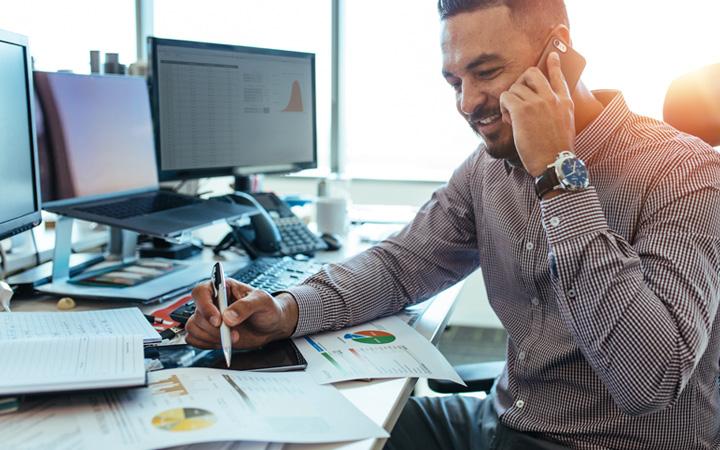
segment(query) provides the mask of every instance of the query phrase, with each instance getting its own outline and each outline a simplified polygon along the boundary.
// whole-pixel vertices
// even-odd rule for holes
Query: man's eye
[[[451,86],[455,92],[459,92],[460,91],[462,87],[462,83],[460,80],[456,80],[446,79],[447,82],[449,86]]]
[[[477,70],[476,75],[478,78],[487,79],[492,78],[499,74],[501,70],[501,68],[495,68],[491,69],[478,71]]]

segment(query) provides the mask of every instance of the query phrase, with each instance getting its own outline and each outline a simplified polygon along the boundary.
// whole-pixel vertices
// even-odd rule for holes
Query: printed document
[[[360,412],[333,387],[318,385],[304,372],[272,373],[242,372],[201,368],[183,368],[148,373],[148,387],[85,394],[81,396],[47,398],[24,404],[19,412],[0,416],[0,441],[5,448],[22,449],[93,450],[99,448],[104,450],[155,449],[202,442],[239,441],[306,443],[319,443],[387,437],[387,432]]]
[[[357,379],[417,377],[444,379],[464,384],[455,370],[434,345],[398,317],[392,316],[344,329],[295,339],[296,344],[308,363],[306,371],[319,383],[329,383]]]

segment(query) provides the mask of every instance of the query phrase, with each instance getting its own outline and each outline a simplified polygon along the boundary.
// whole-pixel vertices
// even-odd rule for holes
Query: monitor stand
[[[235,173],[233,187],[234,191],[238,191],[242,192],[251,193],[262,191],[263,176],[260,174],[248,175]]]
[[[248,192],[248,193],[252,192],[252,180],[251,176],[247,175],[234,175],[234,183],[233,185],[234,191]]]

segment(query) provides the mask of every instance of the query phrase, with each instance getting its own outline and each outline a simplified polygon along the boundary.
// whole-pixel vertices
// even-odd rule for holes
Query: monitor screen
[[[42,109],[42,121],[38,127],[41,141],[46,144],[40,152],[40,162],[43,169],[41,182],[46,206],[69,204],[96,198],[106,198],[157,188],[158,184],[151,113],[146,82],[142,77],[107,75],[82,75],[66,73],[35,72],[35,86]]]
[[[0,30],[0,164],[0,239],[28,229],[40,223],[40,204],[38,184],[37,156],[35,144],[31,79],[27,40],[23,37]]]
[[[281,173],[316,167],[316,125],[314,67],[314,54],[217,44],[150,38],[150,84],[156,135],[156,143],[160,180],[172,180],[236,174]]]

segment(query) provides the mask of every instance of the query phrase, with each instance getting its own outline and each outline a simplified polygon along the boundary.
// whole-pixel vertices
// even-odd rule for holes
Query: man
[[[481,267],[492,306],[508,332],[507,365],[487,401],[457,396],[411,399],[393,432],[387,448],[587,448],[662,449],[717,448],[720,443],[719,373],[720,335],[716,314],[720,292],[720,158],[709,146],[666,125],[631,113],[619,92],[591,92],[582,84],[567,86],[556,53],[547,58],[548,78],[536,66],[546,37],[552,33],[571,42],[563,0],[440,0],[444,76],[456,93],[458,111],[484,141],[402,232],[348,261],[329,267],[298,287],[274,297],[240,283],[231,283],[232,296],[238,299],[224,316],[237,346],[257,346],[270,340],[339,328],[396,312],[407,305],[427,298]],[[220,316],[211,301],[207,285],[194,290],[199,312],[188,322],[189,343],[217,347]],[[557,161],[565,163],[557,181],[546,168]]]

